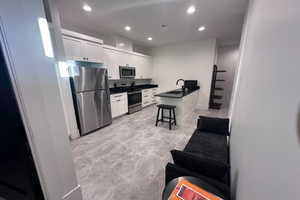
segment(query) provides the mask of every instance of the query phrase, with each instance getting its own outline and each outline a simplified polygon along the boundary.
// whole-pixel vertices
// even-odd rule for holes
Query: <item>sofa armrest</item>
[[[229,165],[224,163],[220,162],[192,153],[175,150],[172,150],[171,153],[175,164],[187,169],[209,177],[223,181],[225,176],[229,171],[230,169]]]
[[[199,118],[197,124],[197,129],[201,131],[213,133],[223,135],[229,136],[229,119],[227,118],[215,118],[203,116],[199,116]]]
[[[219,190],[227,197],[229,197],[230,191],[229,187],[225,184],[209,177],[207,177],[198,173],[194,172],[179,166],[171,163],[168,163],[166,166],[165,173],[166,177],[165,178],[166,184],[170,182],[172,180],[176,178],[186,176],[190,176],[198,178],[217,188]]]

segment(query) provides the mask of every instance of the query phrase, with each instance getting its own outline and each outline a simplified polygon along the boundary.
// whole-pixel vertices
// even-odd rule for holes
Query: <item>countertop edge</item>
[[[158,94],[154,95],[157,97],[168,98],[177,99],[181,99],[201,89],[199,88],[197,89],[196,89],[192,91],[187,94],[181,96],[177,96],[168,94],[165,94],[169,92],[165,92]],[[172,89],[171,91],[173,91]]]
[[[113,91],[111,90],[115,88],[109,88],[110,92],[110,94],[115,94],[124,93],[128,92],[129,89],[125,89],[122,91]],[[158,88],[158,85],[148,86],[150,85],[144,87],[140,86],[142,87],[139,89],[143,90],[148,89]]]

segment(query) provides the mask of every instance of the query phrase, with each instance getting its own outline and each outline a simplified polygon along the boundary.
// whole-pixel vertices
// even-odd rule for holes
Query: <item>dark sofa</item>
[[[175,178],[183,176],[191,176],[199,178],[219,189],[224,195],[229,196],[229,177],[230,173],[229,156],[229,149],[227,140],[227,136],[229,136],[228,128],[229,124],[229,119],[214,118],[199,116],[197,127],[183,151],[173,150],[171,152],[173,158],[174,164],[168,163],[166,167],[166,184]]]

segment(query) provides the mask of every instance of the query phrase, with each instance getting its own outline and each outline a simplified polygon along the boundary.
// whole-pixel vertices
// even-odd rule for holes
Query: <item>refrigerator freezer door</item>
[[[101,89],[107,89],[108,87],[106,80],[107,75],[107,71],[105,68],[87,67],[78,67],[78,71],[79,75],[74,77],[73,76],[73,80],[74,88],[76,93],[86,91],[91,91]]]
[[[80,129],[81,135],[84,135],[92,131],[109,124],[112,122],[111,111],[109,92],[108,94],[106,90],[98,90],[96,91],[91,91],[79,93],[77,93],[77,103],[79,115],[80,125]]]

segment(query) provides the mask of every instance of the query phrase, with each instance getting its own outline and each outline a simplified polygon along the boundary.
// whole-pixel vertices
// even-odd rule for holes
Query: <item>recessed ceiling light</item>
[[[130,31],[131,29],[131,27],[130,26],[126,26],[123,28],[127,31]]]
[[[89,5],[85,4],[86,5],[82,5],[84,6],[82,7],[84,11],[91,12],[92,10],[92,9]]]
[[[188,14],[192,14],[195,13],[196,9],[196,7],[195,6],[191,6],[189,7],[188,7],[186,11]]]
[[[204,31],[206,29],[205,26],[202,26],[198,28],[198,31]]]
[[[150,41],[152,41],[154,39],[151,37],[146,38]]]

